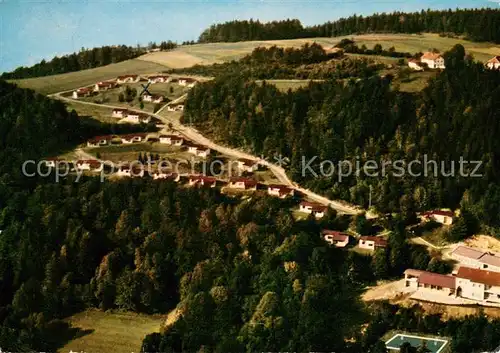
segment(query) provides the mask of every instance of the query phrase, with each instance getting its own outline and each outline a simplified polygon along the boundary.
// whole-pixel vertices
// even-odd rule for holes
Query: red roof
[[[328,207],[318,203],[312,202],[304,201],[300,203],[300,206],[305,207],[309,207],[311,208],[313,212],[325,212],[328,208]]]
[[[99,82],[96,84],[100,87],[106,87],[115,85],[115,83],[114,82],[106,81],[104,82]]]
[[[238,159],[238,162],[240,162],[244,165],[250,167],[256,164],[258,162],[252,161],[254,160],[244,159]]]
[[[349,240],[349,235],[339,231],[326,230],[322,230],[321,232],[323,236],[327,235],[331,235],[333,240],[337,241],[344,242]]]
[[[79,160],[75,163],[78,165],[87,164],[92,168],[100,168],[102,163],[100,161],[94,160]]]
[[[189,178],[190,181],[192,181],[196,180],[200,182],[213,184],[217,182],[217,179],[213,177],[209,177],[201,175],[190,175]]]
[[[244,183],[245,187],[253,187],[257,185],[257,181],[256,181],[253,179],[238,177],[232,177],[234,178],[230,178],[230,183]]]
[[[134,138],[134,137],[138,137],[145,138],[147,135],[147,133],[138,133],[134,134],[130,134],[124,135],[119,136],[123,139],[130,140]]]
[[[87,93],[92,91],[92,88],[84,87],[85,88],[80,88],[76,90],[78,94],[79,93]]]
[[[489,63],[500,63],[500,56],[496,56],[494,57],[487,62]]]
[[[422,284],[437,286],[445,288],[455,289],[456,285],[456,278],[453,276],[445,275],[429,272],[423,271],[418,278],[418,282]]]
[[[372,241],[374,242],[376,246],[382,247],[386,247],[387,245],[387,240],[382,237],[378,236],[362,236],[361,235],[360,240],[367,241]]]
[[[293,189],[288,187],[284,185],[274,184],[270,184],[272,185],[268,185],[268,190],[271,189],[277,189],[279,193],[280,196],[286,195],[290,194],[293,190]]]
[[[422,55],[421,59],[432,60],[436,60],[440,58],[442,58],[441,54],[437,53],[427,52]]]
[[[473,282],[493,286],[500,286],[500,272],[495,272],[477,269],[466,267],[460,267],[456,276],[458,278],[462,278],[467,279]]]

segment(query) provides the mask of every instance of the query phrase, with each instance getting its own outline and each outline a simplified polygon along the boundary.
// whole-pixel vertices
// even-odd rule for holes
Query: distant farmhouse
[[[500,69],[500,56],[495,56],[487,62],[486,67],[490,69],[495,70]]]

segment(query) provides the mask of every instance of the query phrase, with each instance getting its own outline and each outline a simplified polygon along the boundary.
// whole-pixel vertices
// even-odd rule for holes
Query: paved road
[[[206,146],[221,153],[236,159],[248,159],[258,163],[267,167],[272,171],[281,183],[295,189],[303,194],[309,199],[321,204],[331,207],[340,213],[353,215],[364,211],[360,208],[336,201],[334,201],[303,188],[289,179],[285,170],[281,167],[265,160],[233,148],[222,146],[217,144],[200,134],[195,128],[183,125],[178,121],[167,116],[162,116],[157,113],[148,113],[148,114],[164,122],[167,127],[170,122],[172,127],[182,133],[186,138],[195,142]],[[81,101],[62,96],[62,94],[71,91],[65,91],[50,95],[50,97],[70,102],[78,102],[78,103],[114,109],[123,109],[123,106],[118,106]],[[127,110],[144,113],[141,109],[127,108]],[[368,218],[372,218],[376,215],[367,214]],[[179,100],[185,96],[175,99],[174,102]]]

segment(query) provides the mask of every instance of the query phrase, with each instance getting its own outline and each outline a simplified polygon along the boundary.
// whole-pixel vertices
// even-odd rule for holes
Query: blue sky
[[[304,25],[318,24],[356,13],[361,14],[398,10],[409,11],[431,8],[435,9],[444,8],[498,6],[486,0],[453,1],[445,0],[372,1],[286,0],[147,0],[140,1],[100,0],[87,1],[77,0],[54,1],[48,0],[0,0],[0,72],[9,71],[21,65],[27,66],[32,65],[44,58],[49,59],[56,55],[62,55],[77,51],[82,47],[88,48],[102,45],[121,44],[133,45],[170,39],[175,41],[196,40],[202,30],[214,23],[237,19],[258,19],[265,21],[277,19],[296,18],[300,19]]]

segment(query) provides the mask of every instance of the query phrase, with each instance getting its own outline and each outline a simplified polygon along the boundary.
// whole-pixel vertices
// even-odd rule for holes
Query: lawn
[[[43,94],[49,94],[77,88],[93,84],[97,82],[114,78],[120,75],[129,74],[151,74],[164,71],[168,67],[151,62],[136,59],[132,59],[118,63],[112,64],[97,68],[68,73],[56,75],[18,80],[11,80],[15,83],[24,88],[30,88]]]
[[[118,119],[111,116],[112,112],[111,108],[102,107],[80,103],[77,101],[67,102],[65,101],[66,106],[68,111],[75,110],[79,116],[90,116],[96,119],[105,123],[117,123]]]
[[[80,328],[80,334],[57,351],[61,353],[66,353],[70,351],[92,353],[106,353],[139,352],[144,338],[148,334],[160,331],[160,326],[165,320],[165,316],[155,315],[142,315],[133,313],[105,312],[94,310],[89,310],[72,316],[66,320],[75,328]]]
[[[274,85],[281,91],[286,92],[290,89],[293,91],[297,90],[304,87],[307,87],[311,81],[311,80],[289,79],[278,79],[274,80],[264,80],[269,84]],[[262,80],[257,80],[256,83],[261,84],[262,84]],[[322,80],[314,80],[312,81],[319,82],[324,81]]]
[[[274,45],[286,47],[299,47],[305,43],[315,42],[328,47],[334,45],[344,38],[354,39],[360,46],[364,44],[369,48],[373,48],[376,43],[380,43],[385,49],[394,46],[397,51],[414,53],[421,52],[434,48],[444,51],[448,50],[456,44],[462,44],[477,60],[486,61],[500,52],[500,46],[490,43],[477,43],[455,38],[441,37],[437,34],[367,34],[328,38],[316,38],[268,41],[254,41],[230,43],[221,43],[199,44],[179,47],[173,51],[152,53],[144,55],[139,59],[157,63],[174,68],[182,68],[200,64],[206,65],[218,62],[236,60],[248,54],[254,49],[260,46],[268,47]],[[381,60],[390,61],[394,59],[377,57]]]

